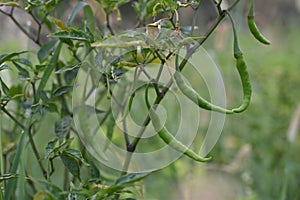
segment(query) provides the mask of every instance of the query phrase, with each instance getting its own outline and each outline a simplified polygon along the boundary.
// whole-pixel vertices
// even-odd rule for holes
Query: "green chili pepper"
[[[247,70],[247,66],[244,60],[242,51],[241,51],[239,47],[237,35],[234,23],[232,18],[229,12],[228,11],[228,15],[232,24],[233,31],[234,37],[234,46],[233,44],[234,52],[234,56],[236,60],[236,67],[238,71],[242,84],[244,98],[243,96],[243,102],[240,107],[232,109],[233,112],[238,113],[242,112],[245,110],[246,110],[250,103],[251,98],[252,90],[251,84],[248,71]]]
[[[186,84],[183,79],[179,69],[178,66],[178,55],[176,55],[175,62],[176,67],[176,71],[174,75],[174,78],[178,87],[182,93],[197,105],[201,108],[227,114],[231,114],[234,112],[231,110],[229,110],[213,104],[209,102],[203,98],[191,87]]]
[[[251,3],[250,8],[248,14],[248,26],[251,32],[256,39],[262,43],[268,45],[271,43],[268,39],[261,34],[254,20],[254,0],[251,0]]]
[[[162,125],[158,116],[153,108],[151,108],[149,113],[151,118],[152,123],[155,130],[158,134],[161,139],[167,144],[168,144],[174,149],[180,152],[181,152],[192,159],[196,161],[202,162],[206,162],[212,159],[212,157],[205,158],[201,157],[196,153],[192,150],[190,149],[179,141]]]
[[[207,110],[210,110],[222,113],[228,114],[232,114],[233,112],[234,111],[230,110],[220,107],[209,102],[203,98],[192,88],[185,83],[182,77],[181,73],[177,72],[175,72],[174,77],[177,85],[181,92],[192,101],[200,107]]]
[[[175,62],[176,66],[176,71],[174,75],[174,78],[176,82],[178,87],[185,96],[187,97],[200,107],[207,110],[210,110],[222,113],[229,114],[238,113],[242,112],[246,110],[250,103],[252,91],[251,85],[248,72],[247,70],[247,66],[244,60],[242,51],[240,49],[238,43],[237,35],[233,20],[232,19],[229,12],[228,11],[228,15],[231,21],[233,29],[234,37],[234,56],[236,60],[236,67],[238,71],[242,83],[243,93],[243,101],[241,105],[239,107],[231,109],[231,110],[220,107],[209,102],[203,98],[191,87],[186,84],[185,83],[183,79],[179,69],[178,68],[178,56],[177,54]]]
[[[246,110],[250,103],[251,98],[252,90],[251,84],[248,71],[247,70],[247,66],[242,55],[240,55],[236,60],[236,66],[239,73],[239,75],[241,79],[243,90],[244,97],[243,98],[243,102],[241,106],[232,110],[233,112],[238,113],[242,112]]]

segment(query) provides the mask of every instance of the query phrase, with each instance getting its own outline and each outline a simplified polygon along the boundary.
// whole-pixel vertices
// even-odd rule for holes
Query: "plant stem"
[[[125,140],[125,144],[127,148],[130,146],[130,141],[128,133],[127,125],[126,120],[126,119],[125,117],[122,123],[124,136]],[[125,106],[123,106],[122,109],[122,116],[124,116]]]
[[[36,92],[35,82],[33,82],[31,81],[32,88],[33,92],[34,102],[35,105],[37,103],[37,99]]]
[[[236,0],[227,10],[230,12],[239,2],[241,0]]]
[[[1,107],[1,110],[8,116],[19,126],[23,129],[25,129],[25,126],[12,115],[5,107]]]
[[[47,172],[43,166],[42,163],[41,158],[38,151],[36,146],[31,132],[33,125],[34,124],[31,124],[28,129],[28,131],[29,141],[33,150],[35,156],[38,162],[40,168],[42,172],[45,179],[47,179]]]
[[[38,26],[37,35],[35,41],[36,43],[40,43],[40,38],[42,26],[42,24],[36,16],[30,11],[29,13],[30,15],[37,24]]]
[[[114,35],[114,32],[110,25],[109,13],[107,11],[106,13],[106,25],[111,34]]]

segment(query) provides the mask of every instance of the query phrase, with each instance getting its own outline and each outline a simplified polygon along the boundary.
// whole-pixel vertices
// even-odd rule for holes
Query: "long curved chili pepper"
[[[250,80],[248,71],[247,70],[247,66],[244,60],[242,51],[240,50],[238,42],[237,34],[233,19],[232,18],[229,12],[227,12],[227,13],[232,24],[233,31],[234,37],[234,46],[233,44],[234,52],[234,56],[236,60],[236,67],[238,71],[242,84],[244,98],[243,96],[243,103],[237,108],[232,109],[233,112],[238,113],[242,112],[246,110],[250,103],[252,92],[252,88]]]
[[[190,149],[179,141],[162,125],[158,116],[153,108],[152,107],[149,111],[150,116],[153,126],[155,130],[158,134],[159,136],[165,143],[169,145],[174,149],[184,154],[194,160],[200,162],[206,162],[212,159],[212,157],[204,158],[200,156],[192,150]]]
[[[210,110],[222,113],[228,114],[232,114],[234,112],[231,110],[229,110],[213,104],[209,102],[203,98],[191,87],[187,85],[184,81],[180,72],[176,71],[174,75],[174,78],[178,87],[183,94],[200,107],[207,110]]]
[[[264,44],[269,45],[271,42],[264,36],[262,34],[259,30],[255,22],[254,17],[254,0],[251,0],[251,3],[250,8],[248,14],[248,26],[253,36],[259,41]]]

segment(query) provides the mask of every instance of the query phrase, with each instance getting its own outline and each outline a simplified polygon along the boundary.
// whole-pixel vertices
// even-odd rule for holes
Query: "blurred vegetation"
[[[257,1],[257,12],[260,20],[259,24],[264,32],[273,43],[267,48],[258,43],[249,33],[245,27],[239,28],[239,35],[240,45],[244,52],[253,85],[253,97],[250,107],[245,113],[226,117],[226,123],[221,137],[211,153],[214,158],[213,162],[206,164],[192,162],[186,158],[182,158],[171,165],[154,173],[144,179],[145,188],[143,190],[145,199],[198,199],[200,194],[205,199],[217,199],[216,193],[225,199],[249,200],[270,199],[300,199],[300,159],[297,154],[300,149],[300,144],[298,124],[291,123],[300,119],[297,109],[300,103],[300,77],[299,36],[300,29],[296,26],[294,21],[298,11],[292,1],[284,1]],[[231,29],[226,28],[226,22],[204,46],[218,65],[223,75],[226,88],[228,105],[234,104],[241,96],[241,90],[239,80],[234,69],[234,61],[232,57],[232,44]],[[53,139],[54,133],[54,123],[60,117],[53,113],[45,116],[37,129],[36,142],[39,149],[43,152],[49,140]],[[13,143],[19,138],[8,131],[13,127],[12,122],[2,116],[1,123],[5,122],[5,134],[1,135],[3,148],[6,155],[14,154],[16,147]],[[27,159],[28,174],[37,172],[35,179],[42,178],[30,147],[23,159]],[[22,50],[20,42],[1,39],[0,54]],[[65,169],[60,161],[55,160],[56,171],[52,177],[52,183],[62,188],[64,184],[61,180],[65,173]],[[272,13],[268,16],[263,16],[269,13],[261,10],[268,4]],[[109,169],[103,169],[102,176],[106,176],[105,170],[109,171],[110,175],[116,175]],[[276,20],[276,26],[271,25],[276,16],[280,19]],[[85,175],[89,173],[87,168],[81,172]],[[293,131],[291,125],[295,130],[295,137],[291,136]],[[52,134],[42,134],[48,132],[50,126]],[[236,12],[235,16],[240,16],[240,12]],[[198,27],[205,27],[204,23]],[[122,17],[126,20],[126,14]],[[78,189],[74,185],[73,190]]]

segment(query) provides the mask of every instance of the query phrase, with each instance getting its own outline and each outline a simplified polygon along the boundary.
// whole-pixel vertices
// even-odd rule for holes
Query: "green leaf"
[[[49,37],[64,39],[69,39],[83,41],[89,41],[90,39],[88,35],[84,32],[80,30],[72,29],[68,30],[65,30],[59,31],[49,35]]]
[[[22,67],[17,63],[14,61],[12,61],[15,67],[16,67],[19,72],[19,77],[23,79],[27,79],[30,78],[30,75],[28,71]]]
[[[52,22],[51,17],[47,16],[49,17],[45,17],[44,22],[46,28],[47,26],[47,28],[51,33],[53,30],[53,28],[54,26]]]
[[[9,2],[0,2],[0,7],[3,6],[8,6],[21,8],[21,5],[20,4],[16,2],[11,1]]]
[[[9,66],[5,64],[2,64],[0,67],[0,71],[7,69],[9,69]]]
[[[59,138],[56,138],[52,140],[47,143],[45,156],[47,159],[54,150],[56,143],[57,145],[58,139]]]
[[[39,62],[41,63],[45,61],[51,53],[53,50],[57,42],[58,41],[52,40],[51,40],[41,47],[37,54]]]
[[[15,58],[17,59],[13,59],[12,61],[25,65],[29,67],[32,67],[32,63],[27,59],[23,58]]]
[[[74,45],[71,39],[67,38],[59,38],[61,42],[66,44],[71,47],[74,47]]]
[[[78,70],[74,70],[72,71],[67,72],[69,73],[64,73],[64,79],[66,84],[72,84],[72,82],[76,77],[78,73]]]
[[[76,16],[81,9],[87,6],[90,6],[85,2],[81,2],[83,1],[79,2],[73,10],[71,14],[68,19],[67,24],[68,27],[70,27]]]
[[[53,96],[57,96],[55,97],[61,96],[67,93],[68,93],[68,92],[73,90],[73,86],[63,86],[58,88],[53,92]]]
[[[18,174],[19,176],[17,180],[17,184],[16,189],[17,187],[16,193],[15,195],[19,197],[21,199],[25,199],[26,195],[25,196],[26,180],[25,163],[25,161],[26,157],[22,156],[20,158],[21,160],[19,161]]]
[[[146,42],[141,40],[129,41],[122,41],[114,40],[116,41],[109,40],[111,41],[98,41],[91,44],[92,47],[107,48],[118,48],[131,47],[140,46],[145,47],[149,46],[145,43]]]
[[[143,179],[151,173],[152,172],[142,172],[138,173],[132,173],[122,176],[116,181],[116,185],[125,185],[132,184]]]
[[[67,66],[56,71],[55,73],[58,74],[71,71],[75,70],[80,68],[80,64],[74,64],[76,65],[68,66]]]
[[[23,85],[21,84],[17,84],[19,85],[12,85],[9,89],[9,96],[14,97],[14,96],[18,96],[22,95],[23,97]]]
[[[15,156],[9,171],[10,174],[14,174],[17,172],[20,160],[24,150],[25,145],[25,141],[26,133],[21,134],[21,135]],[[5,196],[4,199],[11,199],[11,195],[12,196],[14,191],[14,187],[16,183],[17,182],[13,179],[10,179],[7,183],[5,189],[5,193],[4,191]]]
[[[43,71],[46,67],[46,65],[45,64],[41,64],[39,65],[35,65],[35,72],[37,73]]]
[[[67,168],[72,175],[80,180],[80,169],[78,160],[71,154],[65,151],[64,150],[60,156],[61,159],[66,168]]]
[[[70,138],[65,141],[57,146],[56,146],[58,139],[59,138],[56,138],[54,139],[48,143],[46,148],[47,152],[46,157],[47,158],[51,157],[52,158],[59,156],[59,153],[65,150],[70,145],[74,138]]]
[[[72,118],[70,116],[66,116],[61,119],[55,122],[55,133],[59,140],[62,141],[69,132],[71,128]]]
[[[1,86],[3,91],[5,95],[9,96],[9,90],[8,86],[4,83],[1,77],[0,78]]]
[[[85,13],[84,11],[84,19],[86,23],[85,33],[86,31],[88,35],[90,35],[91,40],[94,36],[92,35],[92,32],[96,31],[95,30],[95,19],[93,11],[90,6],[86,6],[84,9]]]
[[[85,160],[82,155],[81,152],[75,149],[66,149],[65,152],[68,152],[66,153],[70,154],[79,161],[86,165],[86,166],[90,166],[89,165]]]
[[[136,182],[141,180],[150,174],[152,172],[142,172],[140,173],[133,173],[122,176],[118,179],[114,185],[112,185],[106,189],[99,192],[100,199],[104,197],[104,196],[111,195],[117,192],[119,193],[123,188]]]
[[[44,91],[40,91],[42,92],[37,93],[37,97],[43,101],[43,102],[47,102],[49,98],[48,97],[46,92]]]
[[[80,11],[80,10],[84,9],[84,15],[85,21],[89,23],[88,26],[90,30],[94,31],[94,26],[95,20],[93,12],[91,8],[88,3],[81,1],[80,1],[73,10],[69,17],[67,22],[67,26],[70,27],[76,16]]]
[[[46,110],[50,112],[54,112],[58,113],[58,109],[56,104],[54,103],[50,103],[48,102],[45,106]]]
[[[38,88],[37,91],[38,94],[44,89],[52,72],[54,69],[58,61],[59,55],[61,50],[62,44],[63,43],[59,42],[57,48],[55,50],[54,54],[51,58],[48,64],[48,65],[45,70],[42,78]]]
[[[99,170],[92,160],[90,160],[90,172],[92,180],[96,182],[96,184],[99,180],[100,176],[100,172]]]
[[[120,35],[116,35],[108,38],[104,40],[97,41],[91,44],[92,47],[109,48],[122,48],[129,47],[144,46],[148,46],[146,42],[146,34],[139,31],[126,31]]]
[[[31,122],[34,122],[40,120],[44,113],[45,113],[45,109],[43,105],[39,104],[35,104],[31,106]]]
[[[26,51],[23,51],[19,52],[15,52],[10,54],[6,54],[0,55],[0,65],[2,65],[2,63],[3,63],[10,60],[12,58],[19,55],[28,52]]]

